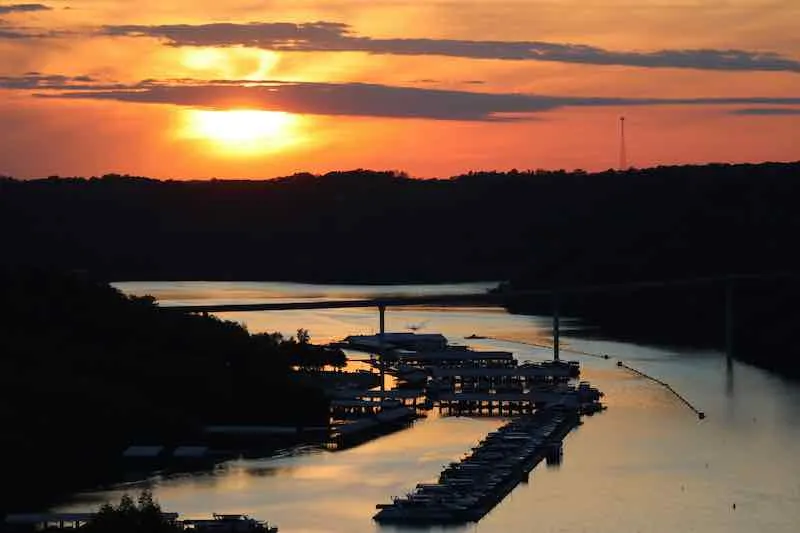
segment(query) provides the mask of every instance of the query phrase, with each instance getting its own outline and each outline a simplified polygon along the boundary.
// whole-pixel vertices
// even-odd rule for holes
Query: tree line
[[[446,179],[417,180],[398,172],[358,170],[321,175],[301,174],[269,181],[163,181],[116,175],[93,178],[49,178],[38,180],[0,180],[0,232],[4,245],[3,263],[45,265],[62,269],[83,269],[108,280],[183,279],[384,282],[485,280],[533,277],[545,283],[674,278],[715,273],[736,273],[798,267],[798,259],[788,252],[800,227],[797,209],[799,163],[767,163],[756,165],[677,166],[593,173],[532,171],[474,172]]]

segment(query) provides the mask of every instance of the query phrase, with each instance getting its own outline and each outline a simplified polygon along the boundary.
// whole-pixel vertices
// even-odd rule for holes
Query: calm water
[[[612,355],[611,361],[568,353],[583,364],[585,378],[605,392],[608,410],[591,418],[566,438],[561,467],[537,466],[527,485],[520,485],[480,523],[447,530],[494,532],[745,532],[796,532],[800,526],[800,464],[796,452],[800,438],[800,386],[743,364],[728,365],[720,353],[661,349],[620,342],[588,341],[565,336],[570,349]],[[440,418],[434,413],[409,429],[339,453],[306,448],[282,457],[227,462],[211,472],[168,478],[158,477],[113,491],[81,495],[57,510],[83,511],[140,486],[151,486],[163,508],[189,516],[206,516],[211,512],[244,513],[279,524],[282,533],[399,531],[403,528],[380,527],[371,520],[376,505],[412,489],[418,483],[435,479],[444,464],[457,459],[503,420],[496,419]],[[453,342],[514,351],[522,360],[547,358],[550,351],[517,342],[464,340],[471,333],[536,344],[548,342],[548,318],[514,316],[493,308],[438,309],[410,308],[388,310],[387,329],[407,332],[410,325],[422,326],[421,332],[442,332]],[[478,291],[492,284],[374,287],[318,286],[283,283],[119,283],[126,292],[155,295],[162,303],[242,303],[269,300],[362,298],[382,294],[414,294]],[[251,331],[281,331],[288,336],[303,326],[317,343],[357,333],[373,333],[377,327],[377,311],[350,309],[230,314],[224,317],[246,323]],[[664,389],[615,366],[618,358],[667,382],[708,415],[703,422]]]

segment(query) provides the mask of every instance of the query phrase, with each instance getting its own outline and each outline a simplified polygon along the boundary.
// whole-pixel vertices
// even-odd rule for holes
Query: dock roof
[[[148,445],[144,446],[140,445],[132,445],[123,451],[123,457],[130,457],[147,458],[156,457],[164,451],[165,447],[161,445]]]
[[[225,434],[234,435],[280,435],[295,434],[299,431],[297,427],[293,426],[208,426],[203,429],[205,433]]]
[[[401,352],[396,353],[401,360],[455,361],[505,360],[506,361],[514,359],[512,352],[502,351],[483,351],[461,350],[448,350],[444,351]]]
[[[206,446],[180,446],[174,450],[172,455],[175,457],[190,458],[195,458],[204,457],[208,452],[209,448]]]

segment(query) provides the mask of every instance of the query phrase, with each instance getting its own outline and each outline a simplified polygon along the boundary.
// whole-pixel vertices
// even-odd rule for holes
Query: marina
[[[344,418],[355,415],[357,420],[344,423],[335,430],[333,439],[340,445],[350,438],[394,424],[414,420],[416,408],[437,407],[440,414],[459,416],[497,416],[514,417],[511,422],[490,433],[459,462],[449,464],[440,474],[437,483],[418,484],[407,496],[394,498],[391,504],[377,504],[376,522],[424,525],[468,523],[480,520],[522,481],[527,480],[531,470],[545,458],[555,462],[560,461],[562,441],[569,431],[580,423],[580,416],[601,410],[603,393],[586,382],[569,383],[580,376],[579,362],[555,360],[520,364],[510,351],[477,351],[465,346],[453,346],[440,334],[418,335],[411,333],[382,333],[377,335],[348,337],[336,346],[373,352],[372,365],[396,378],[399,385],[405,382],[425,389],[386,389],[358,392],[348,399],[338,398],[331,401],[335,413]],[[417,401],[424,394],[425,402],[418,406]]]
[[[562,354],[580,361],[581,377],[603,391],[608,410],[571,431],[565,439],[561,462],[544,460],[497,505],[476,523],[447,525],[451,533],[524,531],[535,530],[579,533],[590,524],[595,532],[646,531],[653,533],[694,530],[712,533],[747,533],[761,530],[766,522],[774,533],[793,533],[799,520],[796,481],[800,475],[793,453],[800,431],[798,409],[800,394],[796,385],[737,361],[729,368],[723,354],[708,351],[667,349],[615,340],[582,339],[567,332],[561,339]],[[375,522],[376,504],[390,505],[392,495],[403,496],[420,485],[437,484],[440,473],[452,462],[459,462],[465,452],[509,421],[507,415],[451,416],[435,407],[403,429],[384,433],[377,439],[365,434],[361,444],[330,450],[312,445],[273,454],[226,458],[214,467],[197,472],[139,477],[136,483],[74,494],[50,511],[82,514],[139,487],[150,487],[163,508],[180,510],[182,515],[203,518],[212,510],[222,513],[243,513],[277,522],[281,531],[349,533],[400,532],[415,528],[413,524]],[[409,324],[426,324],[424,331],[438,331],[453,343],[468,343],[477,350],[510,352],[518,362],[552,360],[551,318],[511,315],[490,307],[443,310],[422,307],[391,310],[386,315],[387,331],[401,331]],[[482,285],[422,287],[366,287],[310,286],[280,283],[129,283],[121,287],[174,303],[265,301],[273,294],[286,298],[365,299],[400,294],[451,291],[478,292]],[[251,331],[279,331],[288,337],[301,325],[309,329],[315,342],[331,342],[356,332],[377,331],[374,308],[342,310],[220,314],[225,320],[244,321]],[[665,388],[616,365],[618,360],[669,383],[708,415],[702,422]],[[386,393],[402,383],[387,373]],[[367,366],[361,363],[346,369],[356,371]],[[467,339],[471,333],[488,339]],[[608,354],[611,360],[590,354]]]

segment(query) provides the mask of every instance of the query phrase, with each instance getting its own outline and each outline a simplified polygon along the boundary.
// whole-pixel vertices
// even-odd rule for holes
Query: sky
[[[474,170],[545,169],[604,170],[622,165],[642,168],[658,165],[800,160],[800,0],[275,0],[44,0],[40,3],[0,1],[0,174],[18,177],[87,176],[117,173],[176,179],[259,178],[360,168],[404,171],[415,177],[446,177]]]

